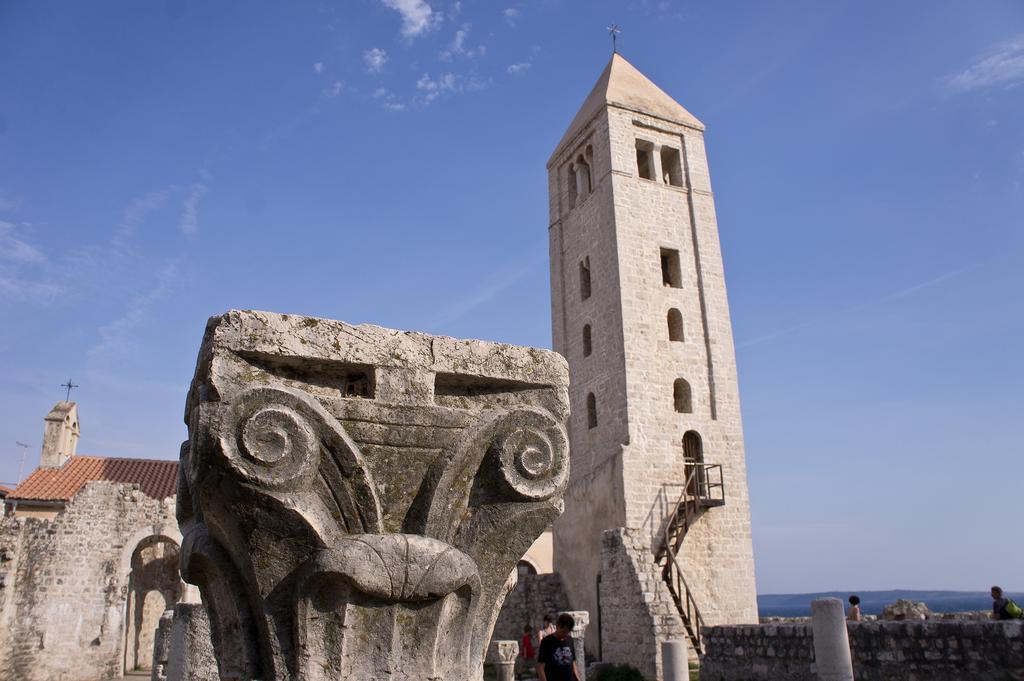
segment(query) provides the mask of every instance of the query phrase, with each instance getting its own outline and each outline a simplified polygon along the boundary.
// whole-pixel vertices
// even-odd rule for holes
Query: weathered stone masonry
[[[1021,678],[1024,673],[1024,622],[964,621],[914,621],[847,623],[856,681],[1004,681]],[[707,627],[705,631],[706,652],[701,661],[701,681],[817,681],[810,623]]]
[[[133,559],[147,556],[154,537],[173,538],[176,533],[172,500],[155,501],[132,485],[96,481],[87,483],[54,519],[6,517],[0,523],[0,681],[89,681],[120,676],[125,660],[127,606]],[[152,639],[143,638],[139,643],[145,654],[152,655]],[[181,593],[172,589],[159,600],[176,600]],[[164,609],[170,605],[150,603],[150,609]]]

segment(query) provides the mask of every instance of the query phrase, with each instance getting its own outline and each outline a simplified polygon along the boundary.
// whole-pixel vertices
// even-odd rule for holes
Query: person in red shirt
[[[535,656],[535,652],[532,640],[532,628],[528,623],[524,628],[522,637],[520,641],[519,658],[520,679],[522,675],[522,671],[529,667]]]

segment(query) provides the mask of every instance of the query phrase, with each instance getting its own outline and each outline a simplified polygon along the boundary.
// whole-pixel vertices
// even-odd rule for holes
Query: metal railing
[[[683,624],[694,648],[698,654],[702,654],[702,631],[704,626],[704,621],[692,593],[685,580],[675,555],[670,555],[663,569],[663,578],[675,603]]]
[[[664,525],[664,538],[655,556],[657,562],[662,565],[662,575],[676,606],[691,642],[698,653],[702,652],[702,630],[704,622],[693,595],[686,582],[677,559],[678,554],[688,529],[707,508],[723,505],[725,501],[725,487],[721,464],[708,464],[692,459],[685,459],[686,475],[684,483],[667,483],[664,488],[681,487],[681,493]]]

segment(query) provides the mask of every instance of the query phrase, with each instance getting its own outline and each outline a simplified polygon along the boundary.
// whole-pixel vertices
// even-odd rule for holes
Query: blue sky
[[[762,593],[854,588],[983,589],[992,582],[1024,590],[1021,487],[1024,476],[1024,304],[1024,6],[1019,1],[757,2],[349,0],[345,2],[8,2],[0,7],[0,482],[18,478],[21,441],[30,444],[29,469],[37,459],[44,416],[70,375],[78,384],[85,454],[174,458],[185,435],[181,412],[206,318],[229,308],[256,308],[550,347],[546,177],[544,163],[610,55],[605,25],[619,22],[623,55],[705,122],[733,316],[745,420],[759,586]]]

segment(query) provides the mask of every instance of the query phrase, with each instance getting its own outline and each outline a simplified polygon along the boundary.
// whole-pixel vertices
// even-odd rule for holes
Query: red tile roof
[[[164,460],[110,458],[87,456],[74,456],[59,468],[39,467],[9,494],[8,500],[68,501],[89,481],[107,481],[138,484],[142,492],[155,499],[161,500],[175,494],[178,474],[178,461]]]
[[[2,498],[13,492],[13,488],[4,485],[0,485],[0,498]]]

